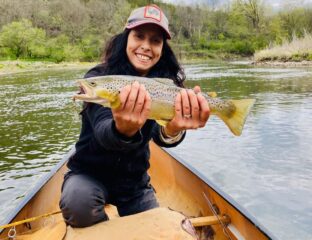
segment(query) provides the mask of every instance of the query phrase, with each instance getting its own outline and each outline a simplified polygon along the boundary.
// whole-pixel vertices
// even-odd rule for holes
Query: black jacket
[[[71,158],[68,164],[69,169],[76,171],[81,171],[92,175],[105,183],[111,184],[127,182],[130,184],[135,184],[139,181],[142,181],[142,177],[147,175],[147,171],[150,166],[149,161],[150,154],[149,143],[151,139],[160,146],[167,147],[173,147],[177,145],[184,139],[185,134],[179,142],[172,144],[167,144],[162,141],[160,137],[160,126],[153,120],[147,120],[141,130],[132,137],[128,138],[122,135],[116,130],[111,110],[98,104],[88,103],[82,112],[82,127],[79,139],[76,145],[76,152]],[[88,71],[85,78],[104,75],[100,65]],[[148,181],[146,177],[144,181]]]

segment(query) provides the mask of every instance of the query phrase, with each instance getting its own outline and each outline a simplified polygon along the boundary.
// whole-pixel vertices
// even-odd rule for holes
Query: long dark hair
[[[101,58],[103,69],[104,67],[104,73],[108,75],[112,75],[116,74],[123,75],[139,75],[132,65],[129,61],[127,56],[126,51],[128,36],[131,30],[126,29],[121,33],[113,36],[107,44]],[[185,75],[183,70],[179,64],[176,57],[174,53],[169,45],[166,40],[165,35],[163,35],[163,44],[162,55],[160,59],[154,67],[148,73],[147,77],[156,77],[167,78],[172,79],[177,86],[183,87],[183,82],[185,79]]]

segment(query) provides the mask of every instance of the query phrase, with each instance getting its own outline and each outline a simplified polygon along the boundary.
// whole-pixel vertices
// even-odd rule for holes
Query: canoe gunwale
[[[173,150],[166,148],[161,147],[161,149],[171,156],[177,161],[190,171],[209,186],[212,189],[218,194],[227,202],[243,215],[258,229],[265,235],[270,239],[274,240],[278,239],[268,230],[252,215],[229,195],[222,190],[215,184],[195,168],[192,166],[182,158],[173,152]]]
[[[42,176],[39,181],[32,190],[28,193],[26,195],[20,203],[14,208],[14,212],[11,213],[3,222],[3,224],[10,224],[19,213],[27,204],[40,190],[54,175],[68,160],[71,155],[75,152],[75,146],[72,146],[70,150],[63,157],[57,164],[57,165],[53,167],[49,173]],[[4,230],[6,229],[0,229],[0,235]]]

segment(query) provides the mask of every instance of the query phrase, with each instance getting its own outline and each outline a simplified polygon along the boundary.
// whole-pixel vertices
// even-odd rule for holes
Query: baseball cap
[[[138,8],[132,11],[127,21],[125,28],[128,29],[132,29],[138,26],[139,26],[150,23],[155,24],[159,26],[165,31],[167,39],[171,39],[171,35],[169,30],[168,21],[167,17],[165,16],[163,12],[157,5],[153,4],[151,5],[146,5],[148,6]]]

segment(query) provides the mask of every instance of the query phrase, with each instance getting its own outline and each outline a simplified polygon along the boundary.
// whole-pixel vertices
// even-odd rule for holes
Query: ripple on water
[[[248,118],[242,136],[237,138],[231,135],[221,121],[211,118],[204,129],[197,131],[189,131],[184,142],[172,151],[179,156],[189,161],[191,165],[201,172],[241,204],[280,239],[311,239],[312,235],[311,227],[312,223],[312,202],[304,199],[312,199],[311,185],[312,181],[312,154],[310,146],[312,142],[312,113],[312,85],[311,70],[304,69],[234,69],[230,70],[236,73],[241,72],[254,75],[252,79],[242,76],[241,80],[221,78],[208,84],[218,84],[232,93],[243,91],[239,94],[244,97],[251,91],[250,97],[256,98],[257,100],[251,114]],[[242,88],[242,85],[249,85],[251,88]],[[228,68],[221,73],[228,72]]]

